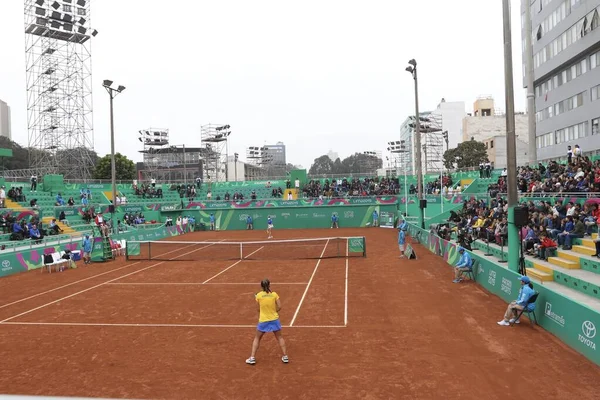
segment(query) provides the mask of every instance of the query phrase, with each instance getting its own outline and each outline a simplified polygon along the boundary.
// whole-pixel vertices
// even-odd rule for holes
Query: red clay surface
[[[452,285],[451,270],[442,259],[415,245],[419,260],[398,260],[395,230],[361,229],[275,231],[276,239],[337,236],[367,236],[368,257],[349,259],[348,327],[306,327],[344,325],[346,259],[322,259],[292,327],[283,329],[291,362],[283,365],[274,339],[265,336],[255,366],[246,366],[257,316],[252,294],[259,290],[258,282],[268,276],[284,302],[280,320],[287,326],[291,323],[318,260],[279,260],[167,262],[154,261],[126,262],[123,258],[111,263],[92,265],[50,275],[36,271],[0,279],[0,360],[0,393],[15,394],[119,398],[200,398],[241,399],[267,396],[280,399],[346,399],[421,398],[502,399],[507,398],[596,399],[600,369],[539,327],[532,328],[527,324],[511,328],[497,326],[506,304],[474,284]],[[180,240],[265,240],[264,231],[248,232],[199,232],[176,238]],[[206,324],[240,326],[236,327],[198,327]],[[66,325],[29,325],[25,322],[62,324]],[[184,249],[167,255],[172,258],[189,250]],[[161,326],[113,325],[109,324],[156,324]]]

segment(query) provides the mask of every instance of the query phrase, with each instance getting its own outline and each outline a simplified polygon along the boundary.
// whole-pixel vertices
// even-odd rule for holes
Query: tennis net
[[[332,237],[326,238],[233,242],[223,241],[219,242],[163,241],[128,241],[126,245],[126,256],[128,260],[192,261],[209,260],[266,260],[283,259],[290,260],[350,257],[366,257],[366,241],[364,237]]]

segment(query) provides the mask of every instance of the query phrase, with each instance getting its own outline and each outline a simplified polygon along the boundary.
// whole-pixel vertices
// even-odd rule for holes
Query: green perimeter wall
[[[600,355],[598,347],[600,346],[600,314],[589,308],[540,284],[535,284],[534,289],[540,293],[536,303],[536,315],[539,325],[556,336],[562,341],[596,364],[600,366]],[[519,279],[520,275],[471,252],[473,259],[479,261],[479,266],[475,273],[477,283],[490,292],[500,297],[508,303],[517,298],[520,285]],[[451,265],[455,265],[459,258],[456,244],[445,241],[434,235],[413,225],[409,225],[409,233],[414,238],[419,232],[422,245],[432,252],[441,256]],[[497,313],[499,320],[505,309],[490,310]],[[483,323],[496,324],[496,319]],[[528,329],[525,325],[516,329]],[[429,266],[420,264],[424,269]],[[448,279],[452,278],[449,273]]]
[[[81,250],[82,240],[78,240],[68,243],[46,246],[24,251],[19,253],[15,252],[0,254],[0,277],[6,276],[27,271],[41,268],[43,261],[43,255],[63,251],[67,249],[72,251],[77,250]],[[168,237],[181,235],[188,231],[193,230],[193,227],[189,227],[185,232],[174,227],[169,227],[161,226],[154,229],[145,229],[134,232],[123,233],[115,236],[115,239],[137,240],[141,241],[152,240],[159,240]],[[95,261],[100,261],[102,249],[96,246],[101,246],[101,238],[95,238],[93,251],[92,255]]]
[[[371,223],[373,211],[396,213],[397,207],[394,203],[390,205],[350,206],[302,207],[289,207],[242,209],[220,209],[195,211],[184,210],[182,214],[195,216],[198,222],[209,225],[211,212],[215,215],[217,230],[246,230],[246,217],[250,215],[253,219],[254,229],[266,229],[266,222],[269,215],[273,220],[275,229],[329,228],[331,224],[331,215],[336,212],[339,217],[339,227],[367,227],[367,223]]]

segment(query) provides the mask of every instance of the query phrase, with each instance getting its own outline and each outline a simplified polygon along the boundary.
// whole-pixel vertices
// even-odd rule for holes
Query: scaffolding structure
[[[228,139],[231,133],[231,129],[230,125],[216,124],[201,125],[201,142],[204,149],[203,154],[203,172],[205,180],[215,182],[228,180]]]
[[[146,180],[147,179],[157,178],[157,171],[163,169],[168,168],[168,159],[162,154],[167,152],[169,148],[169,130],[167,129],[148,128],[144,130],[140,130],[138,140],[142,143],[143,149],[140,151],[143,155],[143,161]]]
[[[272,152],[270,152],[268,147],[264,146],[251,146],[246,149],[246,159],[248,164],[252,165],[257,167],[264,168],[269,165],[273,162],[273,156]]]
[[[97,31],[90,28],[90,0],[78,0],[57,2],[53,0],[24,0],[26,48],[26,77],[29,157],[30,168],[38,173],[61,173],[67,178],[90,178],[94,166],[93,155],[92,88],[91,50],[90,39],[97,35]]]
[[[425,117],[421,117],[420,128],[422,135],[421,141],[422,145],[422,153],[424,156],[424,174],[442,173],[444,165],[443,159],[445,138],[443,134],[442,119],[441,115],[432,113]]]

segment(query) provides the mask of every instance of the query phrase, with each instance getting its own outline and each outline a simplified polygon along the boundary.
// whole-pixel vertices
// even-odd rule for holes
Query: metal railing
[[[0,250],[0,255],[9,252],[20,252],[35,249],[33,248],[45,247],[55,245],[59,245],[70,244],[81,241],[83,236],[87,233],[92,234],[91,230],[89,231],[84,231],[75,233],[72,235],[65,235],[65,234],[54,236],[48,236],[38,242],[34,240],[28,239],[13,241],[6,241],[0,242],[0,246],[4,246],[4,249]]]

